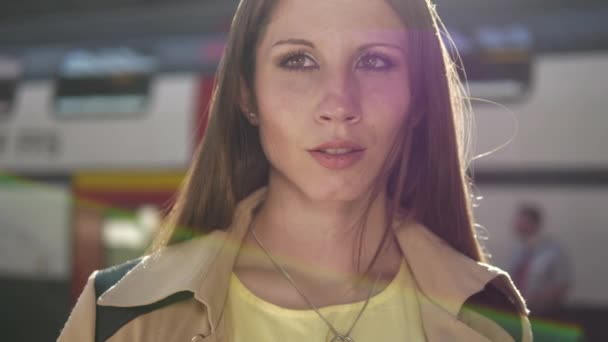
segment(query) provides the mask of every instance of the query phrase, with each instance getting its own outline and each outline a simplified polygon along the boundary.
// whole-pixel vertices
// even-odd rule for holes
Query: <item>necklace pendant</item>
[[[350,338],[352,337],[340,335],[336,335],[331,341],[332,342],[354,342],[354,339]]]

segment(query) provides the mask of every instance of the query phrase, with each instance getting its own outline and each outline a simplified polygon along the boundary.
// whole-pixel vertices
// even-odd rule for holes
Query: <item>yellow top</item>
[[[226,310],[229,338],[230,342],[249,342],[253,341],[278,342],[328,342],[334,337],[324,321],[312,310],[297,310],[284,308],[263,300],[254,294],[232,272]],[[382,291],[371,298],[365,311],[349,336],[357,342],[394,341],[425,341],[419,310],[415,286],[407,264],[403,262],[397,275]],[[349,329],[365,301],[361,301],[354,303],[333,305],[320,308],[321,314],[331,322],[338,331],[344,333]]]

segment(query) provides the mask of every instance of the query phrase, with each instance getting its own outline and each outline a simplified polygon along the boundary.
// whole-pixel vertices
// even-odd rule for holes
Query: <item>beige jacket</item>
[[[117,329],[111,330],[109,335],[97,339],[111,342],[142,341],[148,342],[189,341],[227,342],[225,321],[222,314],[231,273],[241,243],[247,232],[248,224],[252,218],[252,209],[264,199],[266,189],[260,189],[245,199],[238,205],[232,225],[225,231],[215,231],[203,237],[172,246],[159,253],[146,257],[133,268],[114,285],[97,298],[95,294],[95,278],[98,272],[92,274],[57,341],[64,342],[92,342],[96,340],[96,315],[101,307],[105,312],[152,305],[177,293],[191,293],[188,298],[153,309],[128,320]],[[428,341],[465,341],[470,342],[513,341],[512,337],[495,322],[481,315],[461,310],[463,303],[471,296],[479,292],[490,282],[506,293],[516,293],[516,297],[510,299],[517,307],[523,331],[521,341],[528,342],[532,340],[530,327],[524,302],[506,273],[494,267],[471,260],[455,250],[423,226],[412,222],[402,222],[395,225],[396,235],[410,267],[418,288],[419,306],[425,335]]]

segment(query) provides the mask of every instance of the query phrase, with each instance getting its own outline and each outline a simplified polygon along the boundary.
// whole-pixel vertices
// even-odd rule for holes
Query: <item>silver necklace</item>
[[[274,258],[259,239],[256,235],[252,219],[251,228],[250,230],[254,239],[278,271],[286,278],[305,301],[309,307],[313,309],[316,313],[325,323],[330,329],[334,336],[331,340],[331,342],[355,342],[353,338],[349,336],[365,310],[375,289],[381,273],[378,274],[368,295],[364,303],[362,308],[353,322],[351,326],[345,334],[340,334],[334,326],[321,314],[319,310],[304,294],[298,287],[293,279],[289,274]]]

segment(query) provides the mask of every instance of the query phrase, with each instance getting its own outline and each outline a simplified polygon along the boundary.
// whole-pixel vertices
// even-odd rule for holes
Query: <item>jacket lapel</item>
[[[214,336],[222,334],[216,334],[216,327],[223,327],[223,324],[219,324],[227,292],[231,272],[242,241],[247,231],[248,225],[251,220],[252,210],[262,201],[266,188],[262,188],[249,196],[237,206],[233,222],[229,228],[224,231],[218,230],[201,237],[174,246],[170,246],[156,253],[146,257],[130,271],[116,284],[99,297],[97,304],[102,306],[129,307],[141,306],[155,303],[178,292],[188,291],[193,293],[195,298],[206,306],[208,315],[208,323]]]
[[[412,221],[399,222],[396,228],[397,239],[406,259],[410,266],[420,291],[436,304],[452,315],[456,316],[464,302],[471,296],[483,289],[486,284],[502,272],[498,269],[471,259],[454,249],[445,242],[419,223]]]
[[[258,190],[239,203],[236,209],[234,218],[230,227],[227,231],[226,237],[214,260],[208,269],[198,271],[203,276],[199,283],[200,285],[195,292],[195,298],[206,304],[212,324],[212,331],[217,327],[224,327],[222,318],[224,305],[227,297],[230,279],[235,262],[242,243],[248,231],[249,225],[253,217],[253,212],[262,201],[266,193],[266,187]]]
[[[399,222],[396,228],[396,235],[406,260],[410,266],[419,292],[418,296],[421,318],[426,336],[429,341],[490,341],[457,318],[462,306],[467,299],[481,290],[490,282],[494,284],[507,295],[514,293],[516,298],[511,298],[518,308],[522,315],[527,313],[523,300],[505,272],[497,268],[484,263],[475,261],[455,250],[445,242],[419,223],[410,221]]]
[[[435,342],[452,341],[483,342],[489,342],[491,341],[459,320],[444,309],[433,302],[422,294],[418,299],[423,327],[427,341]]]

